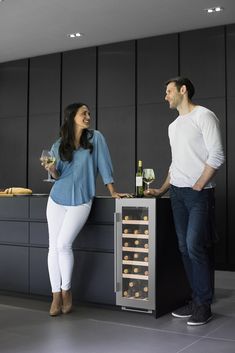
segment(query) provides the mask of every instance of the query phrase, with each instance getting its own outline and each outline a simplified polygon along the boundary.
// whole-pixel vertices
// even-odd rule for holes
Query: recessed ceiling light
[[[224,8],[220,6],[215,6],[217,7],[209,8],[205,9],[206,12],[210,14],[210,13],[221,12],[225,9]]]
[[[82,36],[84,34],[80,33],[76,32],[78,33],[74,33],[68,34],[69,38],[77,38]]]

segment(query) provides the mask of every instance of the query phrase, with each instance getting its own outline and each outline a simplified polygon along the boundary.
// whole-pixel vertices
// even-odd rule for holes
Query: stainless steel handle
[[[115,211],[114,216],[114,291],[116,294],[117,290],[117,227],[118,215]]]

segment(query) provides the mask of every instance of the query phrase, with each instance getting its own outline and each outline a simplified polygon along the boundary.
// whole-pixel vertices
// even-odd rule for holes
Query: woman
[[[72,308],[71,279],[74,261],[72,247],[73,242],[85,223],[89,215],[92,204],[92,200],[95,194],[95,183],[98,170],[112,197],[118,198],[126,195],[120,194],[115,191],[113,183],[111,158],[103,135],[98,130],[89,130],[90,122],[90,113],[86,104],[80,103],[75,103],[65,107],[64,121],[61,128],[60,139],[53,144],[51,151],[57,162],[47,164],[42,162],[42,164],[55,180],[49,196],[47,207],[47,216],[49,235],[49,244],[48,263],[49,275],[52,289],[53,299],[50,310],[50,316],[58,316],[61,312],[65,314],[70,312]]]

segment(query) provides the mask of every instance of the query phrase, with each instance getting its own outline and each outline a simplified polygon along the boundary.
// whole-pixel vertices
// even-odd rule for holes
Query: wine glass
[[[40,160],[44,165],[48,164],[55,163],[56,159],[52,152],[48,150],[43,150],[41,155]],[[54,182],[54,181],[51,177],[51,175],[49,171],[48,172],[48,178],[43,180],[43,181],[48,182]]]
[[[154,170],[152,169],[144,169],[143,172],[143,180],[146,185],[147,183],[147,190],[149,190],[149,186],[151,182],[152,183],[155,179],[155,177]]]

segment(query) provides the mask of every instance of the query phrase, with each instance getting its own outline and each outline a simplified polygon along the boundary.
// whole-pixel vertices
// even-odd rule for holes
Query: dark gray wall
[[[217,206],[217,227],[220,241],[216,249],[216,260],[219,268],[235,269],[235,243],[233,232],[235,225],[235,175],[234,158],[235,144],[233,134],[235,128],[233,114],[235,107],[234,99],[235,91],[235,25],[217,27],[112,44],[44,56],[0,64],[0,94],[1,148],[0,161],[2,166],[0,174],[0,187],[4,188],[13,185],[28,186],[35,192],[49,192],[50,186],[42,181],[46,172],[40,168],[39,157],[43,148],[49,148],[53,141],[57,138],[64,108],[68,104],[78,100],[89,104],[92,114],[92,128],[98,128],[105,136],[111,152],[117,189],[121,191],[133,192],[136,161],[142,159],[145,167],[154,167],[156,174],[155,186],[160,186],[166,175],[170,160],[170,151],[167,132],[168,125],[178,113],[170,111],[164,100],[165,91],[164,82],[170,77],[180,74],[190,77],[196,86],[195,102],[206,106],[214,111],[220,119],[224,146],[227,156],[226,163],[218,173],[216,194]],[[97,194],[108,194],[100,178],[97,183]]]

